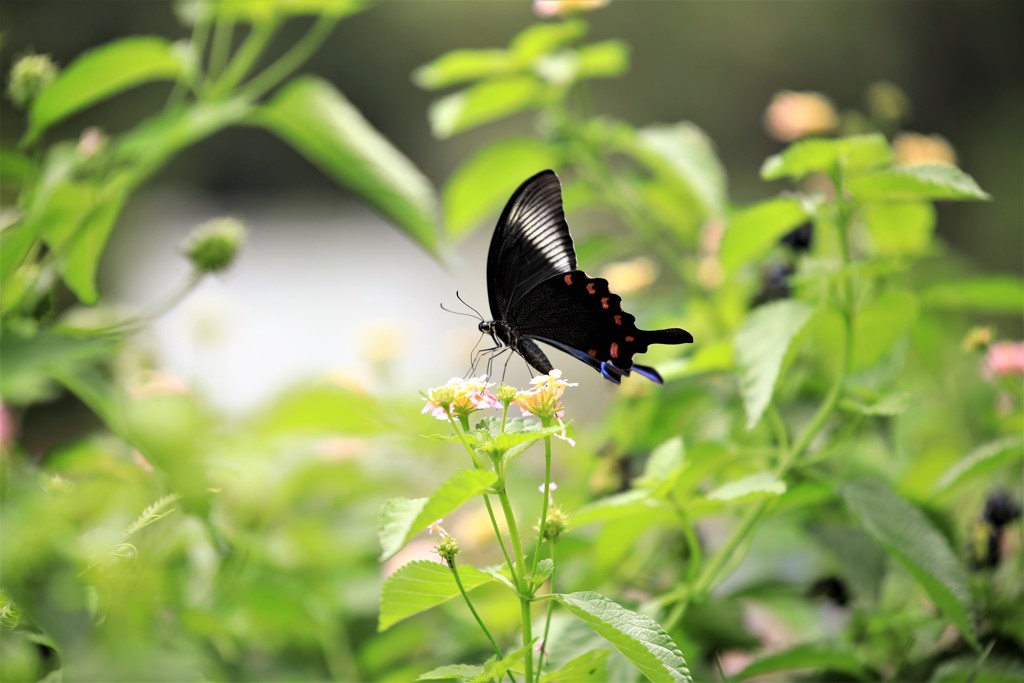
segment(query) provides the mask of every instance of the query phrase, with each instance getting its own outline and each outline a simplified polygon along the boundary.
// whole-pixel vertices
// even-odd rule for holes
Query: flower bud
[[[518,395],[518,390],[514,387],[502,383],[497,389],[495,393],[497,399],[502,405],[506,407],[515,401]]]
[[[542,531],[544,540],[551,541],[557,541],[562,533],[566,530],[568,523],[568,514],[563,511],[559,506],[554,505],[549,507]]]
[[[991,327],[986,326],[972,327],[965,336],[962,343],[962,347],[965,352],[970,353],[976,351],[984,351],[992,343],[993,337],[993,331]]]
[[[441,541],[436,548],[436,552],[445,560],[449,567],[453,566],[455,556],[460,552],[460,548],[457,542],[453,536],[447,535]]]
[[[230,266],[245,240],[246,234],[243,224],[235,218],[224,217],[205,222],[193,230],[183,245],[184,252],[195,268],[202,272],[218,272]]]
[[[26,109],[42,91],[52,83],[58,73],[56,65],[48,55],[28,55],[18,60],[11,69],[8,91],[9,98],[18,109]]]

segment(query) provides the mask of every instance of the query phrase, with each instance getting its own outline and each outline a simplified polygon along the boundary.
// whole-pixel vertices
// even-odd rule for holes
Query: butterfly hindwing
[[[562,206],[560,183],[554,171],[541,171],[523,183],[511,197],[499,220],[489,248],[487,264],[487,279],[490,309],[496,320],[506,320],[507,313],[516,302],[544,281],[555,275],[576,269],[576,258]]]

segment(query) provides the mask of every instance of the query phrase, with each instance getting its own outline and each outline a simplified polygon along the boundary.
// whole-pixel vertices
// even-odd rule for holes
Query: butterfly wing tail
[[[640,341],[645,347],[654,344],[674,345],[688,343],[693,343],[693,338],[690,333],[680,328],[669,328],[660,330],[640,330],[641,334]]]

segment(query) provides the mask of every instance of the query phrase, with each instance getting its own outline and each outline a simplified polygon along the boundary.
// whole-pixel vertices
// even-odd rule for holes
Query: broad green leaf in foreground
[[[485,219],[495,224],[502,208],[515,189],[525,180],[539,171],[557,167],[557,157],[552,147],[543,142],[530,138],[518,138],[499,141],[482,149],[460,167],[448,180],[443,191],[443,204],[446,230],[450,236],[457,239],[469,233],[471,229]]]
[[[482,666],[458,664],[441,666],[419,676],[416,681],[455,680],[464,683],[489,683],[501,681],[508,671],[518,664],[536,643],[535,639],[499,660],[494,655]]]
[[[783,672],[805,669],[826,670],[850,675],[859,678],[866,672],[859,656],[848,648],[838,645],[814,643],[801,645],[762,657],[746,667],[731,679],[739,681],[758,676],[767,676]]]
[[[770,249],[788,232],[808,220],[808,211],[801,201],[795,198],[777,197],[746,208],[734,214],[729,221],[722,238],[720,255],[723,267],[730,273],[755,260]]]
[[[847,171],[863,170],[885,166],[893,160],[893,151],[882,134],[873,133],[834,139],[816,138],[804,140],[794,143],[781,153],[768,158],[762,165],[760,173],[763,180],[775,180],[785,177],[799,179],[813,172],[829,173],[839,164]]]
[[[871,203],[864,206],[862,210],[865,224],[869,235],[873,253],[878,256],[912,256],[924,254],[930,245],[936,218],[934,206],[929,202],[894,202],[890,203]]]
[[[84,53],[68,66],[34,101],[29,112],[29,128],[25,138],[31,142],[52,125],[95,103],[133,87],[149,81],[183,79],[187,73],[186,61],[182,53],[170,42],[158,37],[129,37],[95,48]]]
[[[846,184],[847,189],[860,201],[893,201],[902,202],[928,200],[986,200],[992,198],[979,187],[974,179],[956,167],[944,165],[927,165],[902,168],[894,168],[877,171],[849,179]]]
[[[432,104],[429,111],[429,118],[433,134],[438,138],[445,139],[465,130],[541,105],[543,90],[541,83],[533,76],[511,76],[481,82],[440,99]]]
[[[538,57],[549,53],[581,39],[586,35],[588,28],[587,22],[579,19],[549,23],[535,23],[522,30],[511,41],[509,47],[512,53],[523,63],[528,63]]]
[[[910,572],[942,612],[960,631],[969,642],[976,645],[975,632],[970,616],[970,598],[965,570],[945,539],[922,512],[880,480],[858,479],[840,487],[840,493],[850,511],[861,523],[866,531]]]
[[[892,349],[894,345],[910,331],[918,317],[919,307],[916,295],[908,291],[899,289],[891,289],[861,308],[856,317],[854,338],[856,342],[852,354],[851,366],[854,371],[874,366]]]
[[[598,634],[607,640],[628,659],[651,681],[673,683],[688,683],[692,680],[683,655],[664,629],[650,618],[627,609],[600,594],[592,592],[577,592],[569,594],[557,594],[552,597],[569,610],[572,614],[586,623]]]
[[[944,492],[962,480],[997,468],[1006,466],[1024,457],[1024,437],[1018,436],[1012,436],[987,443],[975,449],[959,461],[944,474],[935,485],[933,492],[938,493]]]
[[[278,135],[308,158],[334,180],[354,190],[386,215],[431,253],[438,254],[439,236],[436,225],[438,213],[434,191],[426,177],[399,151],[364,118],[360,112],[331,84],[318,78],[306,77],[292,81],[253,115],[252,121]]]
[[[926,289],[922,295],[922,304],[928,309],[948,311],[962,311],[978,313],[1005,314],[1020,316],[1024,310],[1024,280],[1014,276],[982,276],[962,280],[937,284]]]
[[[27,404],[38,400],[47,394],[53,372],[68,371],[93,361],[110,353],[115,347],[113,340],[98,338],[79,338],[61,335],[50,331],[41,332],[31,337],[20,337],[6,329],[0,340],[0,365],[4,369],[0,374],[0,397],[6,403],[16,405]]]
[[[747,429],[753,428],[759,421],[770,402],[779,373],[789,345],[809,319],[813,311],[811,307],[798,301],[789,300],[771,303],[758,308],[750,314],[737,334],[735,340],[735,357],[741,393],[747,416]]]
[[[632,150],[647,164],[659,172],[662,177],[672,181],[671,185],[695,199],[705,217],[719,217],[725,212],[727,178],[725,170],[715,151],[713,143],[704,131],[691,122],[681,122],[670,125],[649,126],[637,131],[636,144]]]
[[[449,681],[453,680],[463,682],[469,681],[478,676],[485,675],[483,665],[451,664],[438,667],[422,674],[416,678],[416,681],[434,681],[445,680]]]
[[[378,631],[384,631],[402,620],[441,604],[459,595],[458,587],[447,565],[427,560],[420,560],[404,565],[385,581],[381,591],[381,601]],[[467,592],[487,583],[498,582],[494,577],[467,565],[460,565],[458,569],[461,582]]]
[[[413,536],[425,530],[433,522],[451,512],[492,485],[497,479],[496,473],[486,470],[464,470],[455,474],[441,485],[431,497],[412,500],[401,498],[388,499],[381,508],[379,525],[379,536],[382,549],[381,561],[387,560],[400,550]]]

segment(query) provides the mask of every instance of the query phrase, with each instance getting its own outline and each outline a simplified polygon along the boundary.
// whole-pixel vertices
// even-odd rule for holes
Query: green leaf
[[[308,158],[334,180],[354,190],[380,210],[432,254],[439,252],[439,239],[436,224],[437,210],[435,193],[429,182],[408,158],[391,145],[333,85],[319,78],[306,77],[292,81],[278,92],[269,103],[257,110],[251,120],[279,136]]]
[[[468,681],[476,677],[484,674],[484,667],[479,665],[455,664],[451,665],[444,665],[422,674],[414,680],[419,681],[453,680],[464,681]]]
[[[746,476],[738,480],[726,483],[710,491],[705,497],[709,500],[726,501],[730,502],[755,497],[779,496],[786,492],[786,483],[770,472],[762,472]]]
[[[431,497],[412,500],[397,498],[386,501],[381,510],[379,526],[379,538],[383,550],[380,560],[384,561],[395,555],[413,536],[427,529],[430,524],[446,515],[489,488],[497,479],[496,473],[485,470],[465,470],[457,473],[442,484]]]
[[[647,461],[642,475],[635,480],[634,486],[645,489],[657,498],[664,498],[669,492],[673,490],[684,467],[685,453],[685,447],[682,437],[677,436],[661,444],[652,452]]]
[[[552,597],[569,610],[572,614],[586,623],[598,634],[606,639],[651,681],[658,682],[688,683],[692,680],[682,653],[663,628],[650,618],[627,609],[595,592],[577,592],[569,594],[557,594]]]
[[[863,677],[866,673],[864,665],[858,655],[846,647],[824,643],[811,643],[796,646],[783,651],[761,657],[733,676],[731,680],[743,680],[757,676],[767,676],[783,672],[808,669],[824,670],[843,673],[856,677]]]
[[[143,83],[159,80],[174,80],[187,77],[187,63],[182,53],[170,42],[158,37],[131,37],[118,40],[85,52],[60,73],[56,79],[34,101],[29,112],[29,125],[25,141],[32,143],[48,128],[59,121],[93,104]]]
[[[274,0],[270,3],[266,0],[215,0],[208,4],[213,16],[249,23],[260,23],[275,18],[282,19],[293,16],[303,16],[308,15],[319,16],[323,15],[338,18],[357,12],[367,5],[366,0]]]
[[[499,660],[493,657],[484,665],[485,673],[474,678],[470,683],[488,683],[493,680],[496,683],[500,682],[507,672],[519,663],[532,649],[539,638],[535,638]]]
[[[861,478],[840,487],[840,494],[853,515],[859,519],[865,530],[909,571],[948,619],[955,625],[972,645],[977,645],[974,628],[969,615],[970,603],[966,572],[945,539],[920,510],[897,494],[883,482]]]
[[[428,114],[433,134],[438,138],[445,139],[463,131],[506,117],[527,109],[540,106],[543,94],[542,84],[533,76],[510,76],[480,82],[465,89],[442,98],[431,104]]]
[[[495,224],[502,208],[515,189],[527,178],[540,171],[558,167],[558,159],[552,147],[544,142],[530,138],[504,139],[483,148],[456,170],[446,183],[443,192],[443,202],[446,230],[454,240],[466,235],[485,219]]]
[[[727,273],[734,273],[741,267],[754,261],[777,244],[781,237],[809,219],[807,208],[796,198],[777,197],[736,212],[729,221],[722,238],[720,254],[721,262]]]
[[[39,172],[37,166],[32,159],[18,151],[6,146],[0,146],[0,185],[6,190],[18,188],[27,183],[32,176]]]
[[[580,80],[621,76],[628,71],[630,48],[627,42],[619,40],[609,40],[587,44],[581,47],[576,51],[575,79]]]
[[[567,21],[547,23],[536,23],[524,29],[512,39],[509,46],[511,51],[520,63],[529,63],[538,57],[548,54],[564,46],[582,39],[587,34],[588,26],[585,21],[576,19]]]
[[[846,182],[846,189],[861,201],[888,201],[905,202],[927,200],[987,200],[992,198],[981,189],[973,178],[956,167],[945,165],[925,165],[905,168],[894,168],[876,171],[868,174],[850,178]]]
[[[922,295],[922,303],[926,308],[934,310],[971,312],[976,313],[1020,315],[1024,309],[1024,279],[1013,276],[985,276],[933,285],[927,288]]]
[[[593,649],[570,660],[564,665],[560,669],[543,674],[540,679],[541,683],[603,683],[608,680],[607,661],[610,651],[605,649]]]
[[[437,89],[460,83],[476,80],[487,77],[508,75],[518,70],[518,65],[509,52],[498,49],[464,49],[451,51],[415,70],[412,76],[415,85],[425,89]]]
[[[918,316],[919,306],[916,296],[905,290],[892,289],[884,293],[858,311],[855,321],[855,345],[852,356],[852,370],[858,370],[874,366],[890,351],[895,343],[909,333]]]
[[[665,520],[671,520],[676,519],[667,505],[652,496],[651,491],[644,489],[636,489],[612,495],[583,506],[574,512],[569,520],[574,529],[589,524],[601,522],[607,522],[640,515],[658,516]],[[655,519],[647,519],[649,524],[657,523]]]
[[[253,418],[250,428],[264,438],[279,435],[363,435],[379,433],[388,426],[385,417],[387,412],[377,400],[365,393],[330,383],[318,383],[298,387],[286,391],[269,407]]]
[[[0,396],[6,404],[23,405],[48,397],[51,378],[55,372],[70,371],[108,355],[116,348],[115,341],[105,338],[81,338],[62,335],[46,331],[27,337],[19,336],[9,330],[5,330],[0,337],[0,365],[4,369],[0,374]]]
[[[703,130],[689,122],[680,122],[672,125],[649,126],[637,131],[637,146],[633,151],[646,163],[663,177],[673,181],[672,185],[676,190],[694,198],[706,217],[718,217],[724,214],[727,194],[727,181],[726,172],[715,151],[713,143]]]
[[[798,179],[815,172],[830,173],[839,165],[848,172],[876,168],[888,165],[893,159],[892,149],[882,134],[874,133],[833,139],[813,138],[794,143],[781,153],[768,158],[762,165],[760,173],[762,180],[775,180],[787,177]]]
[[[839,404],[842,409],[868,416],[892,417],[903,413],[910,405],[913,398],[911,392],[897,392],[882,396],[870,402],[866,402],[853,398],[846,398]]]
[[[1024,457],[1024,437],[1014,436],[997,440],[980,446],[960,460],[944,474],[934,486],[933,493],[938,494],[948,490],[961,481],[996,469],[1005,467]]]
[[[402,566],[384,582],[381,592],[378,632],[384,631],[402,620],[441,604],[459,595],[459,589],[447,565],[427,560],[418,560]],[[498,582],[494,577],[468,565],[460,565],[458,569],[461,582],[467,592],[485,584]]]
[[[786,300],[771,303],[757,308],[748,317],[735,337],[735,358],[740,384],[740,389],[747,415],[747,428],[752,429],[759,421],[770,402],[779,373],[789,345],[809,319],[813,311],[811,307],[798,301]]]
[[[862,208],[862,213],[869,236],[873,253],[877,256],[916,256],[924,254],[930,245],[936,220],[934,205],[927,202],[900,202],[898,203],[869,203]]]

